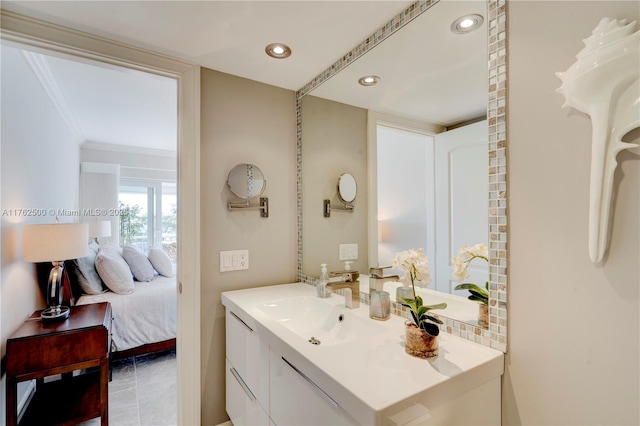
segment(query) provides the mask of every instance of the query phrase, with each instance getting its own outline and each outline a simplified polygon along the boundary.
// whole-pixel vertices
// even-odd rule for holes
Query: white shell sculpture
[[[563,83],[557,91],[565,96],[566,101],[563,107],[572,107],[589,115],[592,122],[592,133],[589,217],[589,255],[592,262],[600,262],[607,248],[608,240],[608,231],[614,172],[617,166],[616,155],[622,150],[636,147],[639,145],[622,142],[622,138],[628,133],[640,126],[640,32],[633,32],[637,21],[627,24],[625,19],[619,20],[608,18],[603,18],[590,37],[584,40],[585,48],[576,55],[577,61],[565,72],[556,73]]]

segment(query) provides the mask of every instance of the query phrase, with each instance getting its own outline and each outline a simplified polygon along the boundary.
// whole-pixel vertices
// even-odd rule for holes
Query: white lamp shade
[[[23,250],[24,260],[30,262],[38,262],[61,261],[85,257],[88,253],[88,249],[89,227],[87,223],[77,224],[57,224],[24,225],[23,230]]]
[[[111,221],[95,221],[93,222],[88,222],[89,228],[89,237],[92,238],[108,237],[111,236]]]

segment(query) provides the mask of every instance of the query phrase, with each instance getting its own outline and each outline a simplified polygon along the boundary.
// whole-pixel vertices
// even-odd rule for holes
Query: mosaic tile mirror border
[[[488,104],[487,108],[488,128],[489,184],[489,283],[490,287],[489,330],[443,317],[442,331],[506,352],[507,348],[507,169],[507,119],[507,0],[488,0]],[[296,93],[297,157],[297,280],[314,285],[317,279],[303,274],[302,269],[303,243],[302,234],[302,139],[301,132],[302,120],[301,101],[303,96],[308,93],[382,41],[437,3],[439,0],[421,0],[412,4],[339,60],[316,77]],[[410,314],[404,307],[394,302],[392,309],[393,314],[410,319]],[[362,303],[369,304],[369,295],[361,292],[360,297]]]

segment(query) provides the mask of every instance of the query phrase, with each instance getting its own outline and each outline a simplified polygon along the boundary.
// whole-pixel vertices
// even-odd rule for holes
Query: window
[[[120,221],[120,245],[130,244],[135,245],[145,252],[154,245],[172,243],[177,241],[177,228],[176,213],[177,209],[176,182],[154,182],[126,179],[122,179],[119,191]]]

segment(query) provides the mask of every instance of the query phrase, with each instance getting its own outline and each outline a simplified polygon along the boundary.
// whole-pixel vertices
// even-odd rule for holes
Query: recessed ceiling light
[[[358,83],[363,86],[372,86],[377,84],[380,80],[381,79],[377,76],[373,75],[362,76],[358,81]]]
[[[482,16],[475,14],[463,16],[457,19],[452,23],[451,28],[452,32],[459,34],[465,34],[473,31],[479,28],[483,24],[484,20]]]
[[[266,46],[265,51],[269,56],[274,58],[281,59],[289,57],[292,53],[290,48],[286,45],[282,43],[272,43]]]

